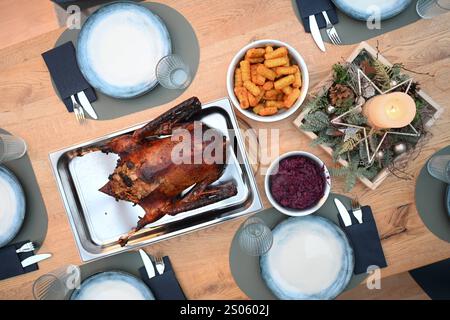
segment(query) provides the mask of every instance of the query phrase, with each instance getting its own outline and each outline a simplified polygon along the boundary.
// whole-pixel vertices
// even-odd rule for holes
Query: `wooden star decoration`
[[[361,77],[364,77],[373,88],[381,95],[386,94],[406,84],[408,84],[404,93],[408,93],[412,83],[413,79],[409,78],[384,91],[379,88],[358,66],[357,68],[358,76],[358,97],[356,100],[356,106],[346,112],[331,120],[331,123],[337,125],[355,129],[351,131],[354,135],[360,131],[363,131],[363,136],[354,146],[364,142],[368,160],[368,165],[371,165],[374,161],[377,153],[380,149],[384,141],[389,134],[396,135],[412,136],[419,137],[420,133],[410,124],[408,125],[413,132],[406,132],[386,131],[382,137],[374,152],[372,154],[370,151],[368,140],[370,136],[367,132],[367,127],[350,124],[340,121],[351,113],[358,112],[356,113],[361,113],[365,100],[362,95]]]

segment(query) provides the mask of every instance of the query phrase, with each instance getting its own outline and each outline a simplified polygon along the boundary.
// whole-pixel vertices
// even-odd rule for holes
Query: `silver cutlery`
[[[346,227],[352,225],[352,221],[349,213],[345,206],[342,203],[339,199],[335,198],[334,201],[340,215],[343,222]]]
[[[77,96],[83,109],[88,113],[88,115],[94,119],[98,119],[98,117],[94,109],[88,99],[84,91],[81,91],[77,93]]]
[[[353,198],[355,199],[352,199],[352,208],[353,214],[358,221],[359,223],[363,223],[362,216],[362,212],[361,207],[357,198]]]
[[[321,51],[325,52],[325,46],[322,38],[320,32],[316,19],[314,15],[310,15],[309,18],[309,22],[311,34],[314,40]]]
[[[160,276],[161,275],[164,273],[165,268],[165,264],[162,257],[161,256],[157,256],[156,258],[155,256],[155,262],[156,268]]]
[[[149,279],[155,277],[155,270],[150,258],[149,257],[144,250],[140,249],[139,250],[139,251],[141,258],[143,262]]]
[[[326,12],[327,11],[322,11],[322,15],[324,16],[326,23],[326,31],[329,38],[334,45],[341,45],[342,43],[334,26],[331,22]]]
[[[31,265],[39,262],[46,259],[50,258],[52,255],[48,253],[44,254],[40,254],[32,256],[27,258],[22,261],[21,262],[23,268],[27,267]]]
[[[16,250],[16,253],[23,253],[33,251],[35,248],[33,243],[32,242],[28,242],[24,244],[20,247],[20,248]]]
[[[77,120],[80,124],[84,124],[85,122],[85,117],[84,112],[82,108],[78,103],[75,98],[74,95],[71,95],[71,100],[73,105],[73,109],[75,116]]]

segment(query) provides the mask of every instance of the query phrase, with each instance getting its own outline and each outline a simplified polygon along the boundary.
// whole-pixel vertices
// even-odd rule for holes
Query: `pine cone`
[[[346,102],[352,103],[354,102],[355,96],[352,89],[350,87],[340,84],[334,84],[330,89],[328,94],[330,101],[331,104],[337,107],[339,107],[343,106]]]

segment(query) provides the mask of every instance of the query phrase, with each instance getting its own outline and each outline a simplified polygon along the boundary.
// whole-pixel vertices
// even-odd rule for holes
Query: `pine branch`
[[[367,119],[362,113],[352,112],[346,117],[347,124],[348,123],[354,125],[363,125],[367,123]]]
[[[374,82],[375,82],[384,90],[389,89],[392,73],[392,68],[384,64],[378,60],[374,60],[373,63],[373,67],[375,68],[376,72],[374,78]]]
[[[317,111],[317,112],[307,114],[304,119],[305,122],[301,125],[301,128],[306,131],[308,131],[317,132],[327,128],[330,124],[329,119],[327,114],[321,111]]]

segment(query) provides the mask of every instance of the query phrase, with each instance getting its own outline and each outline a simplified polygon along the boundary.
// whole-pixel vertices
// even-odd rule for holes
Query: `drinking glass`
[[[431,175],[435,178],[450,184],[450,155],[438,155],[434,156],[428,161],[427,165],[427,169],[430,174]]]
[[[4,134],[0,134],[0,163],[20,158],[26,153],[27,147],[25,141],[21,138],[10,135]]]
[[[450,11],[450,0],[418,0],[418,1],[416,5],[416,10],[419,16],[424,19],[430,19],[436,16]]]
[[[244,223],[239,232],[239,243],[243,251],[252,256],[260,256],[265,254],[269,251],[272,246],[273,242],[273,236],[271,231],[269,227],[259,218],[251,217]]]
[[[156,76],[159,83],[164,87],[168,89],[183,89],[187,87],[190,83],[192,79],[190,67],[186,64],[180,56],[175,54],[171,54],[162,58],[158,63],[156,67]]]
[[[74,265],[69,265],[57,269],[47,274],[41,276],[33,283],[33,295],[35,300],[67,300],[74,289],[79,288],[81,280],[81,272],[78,266]]]

